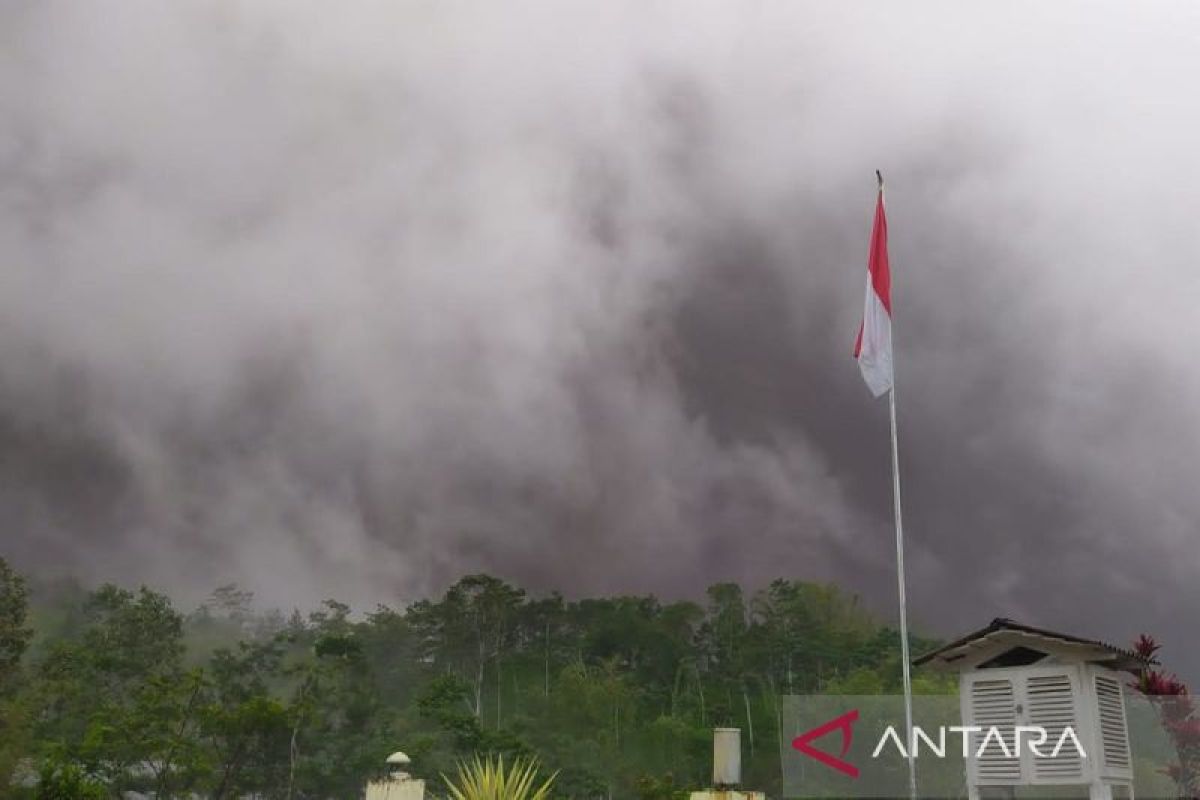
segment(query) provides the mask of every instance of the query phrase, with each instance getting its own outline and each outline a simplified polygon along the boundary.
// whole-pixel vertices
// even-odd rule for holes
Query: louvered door
[[[965,724],[985,728],[984,733],[972,733],[969,745],[970,754],[969,765],[974,784],[981,785],[1009,785],[1021,782],[1022,772],[1020,759],[1004,753],[1006,747],[1009,754],[1014,753],[1015,727],[1017,723],[1018,687],[1011,677],[977,675],[970,678],[965,700],[969,714],[964,715]],[[995,725],[1004,740],[1003,748],[994,739],[985,742],[986,731]]]
[[[1096,696],[1098,723],[1105,775],[1117,777],[1132,777],[1130,750],[1122,686],[1119,678],[1106,674],[1094,674],[1093,683]]]
[[[1062,784],[1082,783],[1087,780],[1088,767],[1070,739],[1055,757],[1051,755],[1067,727],[1071,727],[1086,748],[1086,737],[1080,726],[1081,711],[1080,672],[1075,666],[1056,667],[985,670],[965,677],[963,707],[965,724],[979,726],[985,730],[971,735],[969,765],[971,780],[975,785]],[[1046,740],[1038,748],[1042,755],[1034,754],[1029,745],[1032,734],[1024,734],[1019,752],[1016,741],[1016,726],[1038,726],[1046,729]],[[1004,749],[987,731],[993,726],[997,727],[1004,741]]]
[[[1031,775],[1036,783],[1076,783],[1083,780],[1085,768],[1084,759],[1072,742],[1067,741],[1056,755],[1051,755],[1068,727],[1080,737],[1078,675],[1073,670],[1026,675],[1024,683],[1025,717],[1028,725],[1044,728],[1047,734],[1045,744],[1038,748],[1043,755],[1035,755],[1029,748],[1025,756],[1031,768]]]

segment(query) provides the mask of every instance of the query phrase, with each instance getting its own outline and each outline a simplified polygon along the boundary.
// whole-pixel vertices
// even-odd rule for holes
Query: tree
[[[11,693],[16,683],[19,664],[32,636],[32,631],[26,624],[28,608],[28,597],[26,584],[23,578],[12,570],[4,559],[0,557],[0,698]]]
[[[350,622],[348,606],[327,600],[324,611],[311,615],[305,640],[312,646],[288,672],[298,683],[292,694],[290,709],[293,726],[290,732],[290,762],[294,771],[288,782],[316,797],[341,797],[358,795],[363,779],[381,770],[384,758],[395,748],[391,716],[386,712],[367,651],[363,631],[369,624]]]
[[[1169,775],[1175,781],[1180,798],[1196,799],[1200,794],[1200,716],[1193,702],[1187,687],[1173,675],[1150,666],[1152,659],[1161,647],[1152,637],[1142,634],[1135,643],[1134,649],[1146,662],[1132,686],[1153,703],[1176,751],[1177,762],[1166,769]]]
[[[208,789],[214,799],[244,796],[284,785],[288,766],[288,742],[290,727],[287,707],[272,693],[271,686],[280,676],[283,648],[277,641],[263,643],[241,642],[233,649],[222,648],[215,653],[209,663],[205,702],[200,712],[200,733],[209,766]]]
[[[898,633],[870,618],[851,596],[825,585],[781,579],[751,596],[734,583],[712,586],[704,606],[689,602],[664,603],[649,595],[566,600],[557,594],[536,599],[492,576],[470,575],[452,585],[442,597],[355,617],[348,606],[331,600],[312,613],[262,615],[251,608],[248,591],[222,586],[201,610],[183,619],[160,593],[106,586],[89,593],[73,588],[43,600],[51,605],[35,610],[39,636],[15,667],[18,707],[29,721],[26,748],[3,738],[0,749],[37,755],[45,797],[102,789],[108,797],[133,792],[165,798],[256,796],[281,800],[319,800],[355,796],[395,749],[414,756],[413,772],[430,779],[475,756],[537,757],[559,774],[554,793],[577,798],[673,798],[709,780],[712,724],[730,722],[746,730],[746,784],[778,795],[781,749],[787,746],[779,714],[781,694],[824,689],[885,692],[899,683]],[[28,626],[21,614],[7,613],[4,631],[19,632]],[[0,593],[20,582],[14,577],[0,581]],[[6,733],[18,718],[5,710]],[[29,642],[23,632],[5,640]],[[945,689],[932,679],[925,690]]]
[[[468,575],[452,585],[440,603],[418,602],[410,610],[409,618],[422,640],[424,655],[434,662],[470,681],[473,688],[471,699],[472,709],[477,719],[483,720],[483,700],[486,668],[492,664],[496,678],[496,719],[499,726],[502,711],[500,705],[500,681],[501,659],[514,639],[514,625],[519,607],[524,601],[525,591],[510,586],[497,578],[485,575]]]
[[[41,665],[38,688],[42,709],[36,730],[41,740],[54,743],[54,749],[67,763],[82,765],[85,771],[106,781],[115,791],[160,787],[163,792],[173,791],[181,761],[188,763],[189,778],[194,771],[188,746],[197,708],[197,684],[182,671],[182,619],[166,597],[144,587],[135,593],[107,584],[91,594],[84,603],[84,625],[79,638],[57,642]]]
[[[58,762],[51,760],[42,765],[34,795],[35,800],[106,800],[108,793],[103,784],[85,775],[82,769],[73,764]]]
[[[27,589],[24,579],[12,570],[4,559],[0,557],[0,786],[7,786],[16,767],[25,752],[28,729],[28,714],[24,704],[17,695],[21,677],[21,660],[30,642],[32,631],[27,625],[28,601]]]

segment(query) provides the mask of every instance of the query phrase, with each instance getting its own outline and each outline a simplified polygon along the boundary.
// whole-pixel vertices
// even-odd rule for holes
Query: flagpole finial
[[[882,176],[881,171],[877,169],[875,171],[877,178],[879,188],[882,189],[883,185],[883,180]]]

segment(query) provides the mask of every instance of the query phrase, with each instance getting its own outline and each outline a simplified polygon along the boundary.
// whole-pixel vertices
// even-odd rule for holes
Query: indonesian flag
[[[887,247],[887,226],[884,208],[884,196],[881,182],[875,214],[870,246],[863,318],[854,350],[863,377],[875,397],[879,397],[893,387],[893,366],[892,357],[890,275]]]

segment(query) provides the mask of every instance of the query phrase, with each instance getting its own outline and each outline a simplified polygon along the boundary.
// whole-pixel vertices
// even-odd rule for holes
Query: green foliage
[[[211,791],[216,798],[237,797],[286,785],[290,758],[291,714],[285,704],[274,695],[270,685],[279,673],[283,657],[282,649],[275,642],[259,643],[240,642],[235,650],[220,649],[211,657],[209,678],[199,716],[200,730]]]
[[[75,637],[54,642],[39,666],[40,679],[33,688],[40,711],[34,735],[117,791],[148,789],[164,794],[189,787],[199,775],[196,717],[203,680],[198,673],[187,674],[183,668],[182,619],[165,596],[144,588],[135,593],[107,584],[88,596],[82,608],[82,623]]]
[[[24,698],[17,696],[21,681],[21,661],[32,639],[32,629],[27,625],[28,605],[28,594],[25,580],[13,571],[4,559],[0,557],[0,787],[8,785],[17,767],[28,736],[29,713]]]
[[[647,775],[637,779],[636,784],[638,800],[685,800],[689,793],[687,789],[676,784],[674,773],[668,772],[661,776]]]
[[[88,777],[78,765],[50,760],[42,765],[34,795],[35,800],[104,800],[109,796],[103,783]]]
[[[516,759],[506,768],[503,756],[481,758],[477,756],[468,761],[459,762],[455,781],[442,776],[452,800],[545,800],[556,778],[557,772],[539,783],[539,763],[534,759]]]
[[[492,576],[468,575],[437,598],[357,616],[346,605],[331,600],[309,615],[256,612],[252,594],[229,584],[216,590],[198,610],[184,616],[159,592],[103,586],[90,593],[71,583],[33,595],[34,605],[26,623],[24,583],[0,567],[0,622],[0,653],[10,652],[11,698],[0,698],[6,735],[0,748],[0,781],[19,764],[52,764],[41,780],[46,792],[102,789],[107,797],[133,791],[162,798],[253,796],[311,800],[357,796],[396,748],[414,756],[413,773],[433,781],[486,753],[493,764],[529,765],[534,757],[555,772],[554,793],[565,798],[675,800],[710,780],[711,727],[729,724],[743,729],[743,769],[747,786],[779,794],[782,696],[821,690],[858,695],[899,690],[898,634],[873,620],[854,598],[826,585],[780,580],[751,595],[735,584],[716,584],[700,604],[627,596],[568,601],[557,594],[536,599]],[[950,689],[943,677],[916,675],[916,691],[939,693]],[[933,643],[914,639],[917,652]]]
[[[32,636],[32,630],[26,626],[28,599],[27,587],[23,578],[15,573],[4,559],[0,557],[0,696],[10,693],[16,680],[18,666]]]

